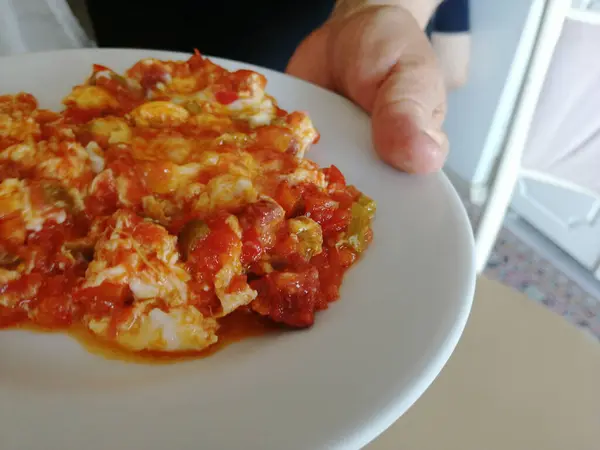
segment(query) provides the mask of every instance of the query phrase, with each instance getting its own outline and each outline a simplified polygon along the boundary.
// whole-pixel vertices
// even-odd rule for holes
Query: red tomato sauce
[[[169,129],[135,128],[127,113],[145,100],[145,92],[173,77],[189,78],[197,90],[213,85],[216,101],[226,106],[257,87],[264,90],[266,79],[248,71],[227,72],[196,53],[186,63],[162,61],[136,64],[126,74],[140,86],[115,75],[94,76],[100,72],[113,73],[106,66],[94,66],[93,82],[113,95],[120,107],[103,110],[83,110],[69,104],[64,113],[40,112],[37,117],[41,132],[37,139],[63,140],[60,156],[69,157],[68,146],[74,140],[84,146],[94,139],[86,122],[107,115],[121,116],[131,125],[136,140],[134,144],[114,144],[108,139],[102,142],[104,165],[101,173],[76,179],[71,186],[83,191],[83,205],[70,204],[66,209],[66,218],[45,220],[39,227],[28,226],[20,215],[10,212],[10,205],[0,197],[0,268],[8,273],[6,281],[0,284],[0,328],[19,326],[49,331],[67,330],[88,348],[107,357],[142,362],[172,362],[209,355],[232,342],[285,328],[305,328],[314,323],[316,313],[338,298],[344,274],[357,260],[360,255],[343,240],[352,220],[352,207],[361,194],[348,184],[336,166],[321,170],[328,187],[282,181],[280,176],[292,174],[299,166],[297,156],[298,142],[285,123],[254,128],[242,121],[225,122],[225,131],[243,133],[251,137],[249,146],[231,142],[209,143],[225,132],[211,124],[188,123]],[[93,286],[83,286],[99,238],[116,225],[111,217],[117,210],[128,210],[138,215],[130,239],[148,249],[167,238],[167,233],[178,236],[180,263],[189,276],[187,301],[205,316],[219,317],[219,342],[205,351],[174,354],[140,352],[134,355],[92,336],[82,324],[83,318],[110,318],[109,337],[117,333],[118,325],[129,316],[135,298],[128,285],[105,281]],[[242,150],[252,155],[257,165],[274,169],[255,182],[263,196],[253,203],[197,213],[189,200],[178,200],[171,184],[177,167],[161,153],[137,160],[155,138],[167,136],[190,140],[228,157]],[[42,209],[48,201],[33,170],[17,162],[5,161],[0,164],[0,180],[19,178],[29,181],[31,205]],[[307,251],[287,223],[293,218],[301,218],[317,224],[321,234],[317,252]],[[181,202],[165,214],[163,228],[142,219],[146,214],[144,200],[151,197],[170,204]],[[224,317],[219,295],[240,295],[251,288],[258,294],[255,300]],[[38,105],[33,97],[24,94],[15,98],[0,97],[0,113],[5,107],[32,113]],[[215,177],[230,170],[228,163],[204,168],[186,182],[206,185]],[[228,266],[236,268],[223,292],[218,293],[217,274]],[[289,114],[277,107],[276,115],[291,124],[305,119],[303,114]],[[126,261],[128,249],[114,249],[110,262]],[[232,214],[239,225],[232,225]],[[157,307],[167,308],[165,301]]]

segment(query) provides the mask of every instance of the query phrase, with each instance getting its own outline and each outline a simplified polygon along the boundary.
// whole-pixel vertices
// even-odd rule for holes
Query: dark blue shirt
[[[123,0],[86,0],[98,46],[154,49],[192,52],[195,47],[203,54],[243,61],[282,71],[298,45],[307,35],[322,24],[329,17],[336,0],[251,0],[163,0],[159,2]]]
[[[427,33],[430,37],[432,33],[463,33],[471,31],[470,30],[469,0],[444,0],[435,12],[427,27]]]

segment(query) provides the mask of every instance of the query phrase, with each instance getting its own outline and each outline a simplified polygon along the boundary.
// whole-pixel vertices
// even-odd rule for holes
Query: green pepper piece
[[[187,260],[194,249],[198,242],[206,238],[210,233],[210,228],[205,222],[199,219],[195,219],[188,222],[179,233],[179,244],[183,258]]]
[[[351,221],[348,228],[347,241],[349,245],[353,247],[356,252],[361,253],[366,249],[368,242],[367,233],[376,210],[376,204],[372,199],[362,194],[357,201],[353,203],[351,210]]]

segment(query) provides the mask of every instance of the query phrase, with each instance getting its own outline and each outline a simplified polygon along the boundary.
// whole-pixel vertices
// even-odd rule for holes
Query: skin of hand
[[[443,76],[438,65],[435,54],[422,28],[427,19],[418,20],[409,10],[399,5],[387,5],[375,4],[333,15],[323,26],[313,32],[300,44],[287,67],[288,73],[339,93],[352,100],[371,115],[374,147],[384,161],[401,170],[411,173],[429,173],[441,170],[448,152],[448,140],[441,128],[446,112],[446,97]]]
[[[469,33],[438,33],[434,32],[431,37],[431,42],[438,59],[445,81],[446,88],[450,90],[459,88],[465,85],[468,78],[469,64],[471,49],[471,38]]]

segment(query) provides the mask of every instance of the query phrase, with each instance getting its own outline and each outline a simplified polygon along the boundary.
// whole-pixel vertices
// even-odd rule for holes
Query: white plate
[[[169,365],[143,365],[107,360],[89,353],[67,336],[32,334],[22,331],[0,331],[0,446],[3,450],[198,449],[279,449],[358,448],[376,437],[409,408],[432,382],[452,353],[467,320],[475,287],[471,230],[461,202],[444,174],[423,177],[403,175],[382,164],[372,152],[369,118],[345,99],[309,84],[272,71],[216,59],[227,68],[250,67],[267,75],[268,89],[286,110],[307,109],[323,137],[308,155],[324,166],[335,162],[350,181],[378,202],[373,244],[344,281],[340,300],[319,315],[311,330],[245,340],[204,359]],[[178,60],[188,55],[157,51],[92,49],[34,54],[0,59],[0,93],[27,91],[37,96],[43,107],[59,108],[61,98],[88,75],[94,62],[122,71],[144,56]]]

